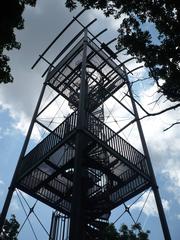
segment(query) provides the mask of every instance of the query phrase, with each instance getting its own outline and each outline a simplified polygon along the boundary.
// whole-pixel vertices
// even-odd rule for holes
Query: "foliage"
[[[13,78],[10,72],[11,72],[10,66],[8,65],[9,59],[9,58],[6,54],[6,52],[14,48],[15,49],[19,49],[20,47],[20,43],[16,41],[15,29],[19,29],[17,30],[23,29],[24,25],[24,20],[22,16],[24,10],[26,5],[29,5],[34,6],[36,2],[36,0],[6,0],[1,4],[0,25],[0,84],[1,82],[5,83],[12,82]]]
[[[144,232],[142,229],[141,225],[138,223],[133,225],[132,225],[130,230],[124,223],[121,227],[120,230],[120,236],[119,240],[147,240],[149,239],[148,236],[150,232],[148,231]]]
[[[6,220],[4,226],[3,225],[3,230],[0,236],[0,239],[3,240],[17,240],[17,235],[19,226],[20,226],[16,219],[15,215],[12,215],[9,221]]]
[[[104,231],[102,237],[102,239],[107,240],[146,240],[150,239],[148,237],[150,232],[148,231],[144,232],[142,229],[141,225],[138,223],[133,225],[132,225],[130,229],[129,229],[127,225],[123,224],[121,226],[119,231],[117,231],[113,224],[109,224]]]
[[[79,2],[86,8],[95,8],[103,10],[106,16],[112,15],[116,18],[125,17],[119,27],[119,35],[117,47],[119,49],[126,47],[129,53],[137,58],[138,62],[144,62],[145,66],[149,68],[149,75],[154,78],[159,88],[159,92],[165,95],[170,101],[180,101],[180,35],[179,31],[180,27],[180,6],[179,1],[161,0],[154,1],[152,0],[141,0],[143,1],[135,0],[130,1],[124,0],[66,0],[66,6],[72,10],[77,6],[77,2]],[[160,79],[164,80],[163,85]]]
[[[119,234],[116,229],[114,225],[113,224],[109,224],[104,230],[102,233],[102,239],[107,240],[111,240],[111,239],[115,240],[119,240]]]

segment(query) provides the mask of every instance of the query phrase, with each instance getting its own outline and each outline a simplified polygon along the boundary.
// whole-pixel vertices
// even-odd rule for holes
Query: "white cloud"
[[[156,174],[162,177],[165,181],[166,189],[162,189],[170,192],[180,205],[180,165],[179,161],[180,141],[180,132],[176,130],[180,127],[177,125],[165,132],[162,131],[172,123],[178,120],[180,111],[179,109],[175,110],[169,111],[161,115],[154,117],[149,117],[143,120],[142,123],[148,145],[150,151],[151,157]],[[165,96],[160,100],[159,104],[155,104],[149,105],[149,103],[155,101],[160,94],[156,93],[157,89],[155,85],[153,85],[146,90],[141,92],[140,97],[140,101],[146,108],[149,112],[157,112],[163,109],[172,105],[169,101],[165,101]],[[140,109],[140,113],[142,117],[142,112]]]
[[[13,127],[19,130],[25,135],[36,104],[41,89],[43,80],[40,76],[48,66],[42,61],[32,72],[31,67],[39,55],[59,32],[69,21],[69,17],[73,15],[69,10],[65,8],[63,3],[59,3],[62,1],[55,1],[51,4],[48,0],[41,3],[38,2],[36,8],[27,7],[24,13],[25,23],[25,28],[21,31],[16,32],[17,41],[20,41],[22,46],[19,51],[16,50],[8,52],[10,56],[10,62],[12,73],[14,77],[14,82],[12,83],[2,85],[0,91],[0,107],[4,110],[8,111],[13,123]],[[47,56],[48,60],[51,60],[52,55]],[[55,49],[54,54],[57,55],[57,49]],[[37,134],[33,137],[38,138]],[[58,47],[63,45],[61,43]]]
[[[20,190],[18,190],[21,194],[23,197],[24,198],[27,200],[31,197],[30,196],[24,192]],[[16,193],[16,192],[15,191],[15,193]],[[17,197],[17,194],[16,195]]]
[[[5,184],[3,180],[0,180],[0,196],[2,196],[4,192],[2,188],[4,187],[1,187]]]
[[[174,197],[179,204],[180,204],[180,163],[178,158],[176,159],[170,159],[168,160],[166,165],[163,167],[162,172],[165,176],[165,178],[168,184],[167,185],[167,189]]]
[[[10,128],[5,128],[5,130],[3,132],[4,135],[7,136],[11,135],[11,133],[12,133]]]
[[[166,177],[170,179],[174,184],[175,186],[180,188],[180,163],[177,159],[177,161],[173,159],[169,159],[166,164],[165,168],[162,171],[162,173],[166,175]]]
[[[134,204],[131,208],[133,210],[138,210],[140,211],[143,207],[144,206],[143,213],[148,216],[158,217],[158,213],[155,201],[153,192],[150,193],[149,197],[148,197],[148,192],[146,192],[139,201]],[[167,211],[170,209],[170,205],[168,200],[164,199],[162,199],[162,202],[164,210]],[[148,198],[147,202],[146,203],[144,207],[145,200],[146,202],[147,196]]]
[[[106,18],[102,11],[100,10],[92,10],[94,11],[90,12],[90,16],[91,15],[97,18],[98,19],[100,20],[98,21],[105,22],[108,28],[111,29],[116,32],[119,28],[121,23],[122,23],[122,21],[125,17],[127,15],[123,14],[122,15],[119,19],[114,19],[114,17],[112,16],[110,16]]]
[[[165,211],[169,211],[170,209],[170,202],[166,199],[162,199],[162,204]]]
[[[4,183],[4,181],[2,180],[0,180],[0,185],[3,185]]]
[[[9,52],[11,60],[12,73],[14,77],[14,83],[5,85],[0,90],[0,105],[2,109],[8,111],[13,123],[12,126],[16,129],[20,131],[25,135],[27,131],[37,100],[43,81],[40,76],[47,66],[42,60],[35,70],[31,71],[30,68],[40,52],[44,50],[48,44],[63,27],[68,23],[70,18],[77,13],[70,13],[64,6],[64,4],[55,3],[50,5],[48,1],[43,1],[43,3],[37,5],[35,9],[28,7],[26,10],[24,15],[25,19],[25,29],[21,31],[17,31],[17,38],[22,44],[22,48],[18,51],[13,51]],[[93,26],[97,31],[102,30],[103,27],[107,27],[107,25],[112,29],[113,18],[105,18],[102,12],[96,10],[92,11],[89,11],[81,16],[81,20],[86,23],[93,19],[95,15],[98,17],[101,24],[95,23]],[[61,38],[61,44],[55,47],[55,49],[47,56],[48,60],[52,59],[52,55],[57,53],[66,41],[70,37],[67,33],[66,39]],[[32,138],[39,141],[40,136],[37,128]],[[74,28],[70,32],[71,35],[79,29],[79,25],[76,23]],[[60,16],[61,20],[61,24],[59,27],[59,18],[55,17]],[[61,11],[56,15],[54,11]],[[52,29],[50,30],[47,34],[47,29]],[[40,29],[41,34],[38,33]],[[89,20],[87,22],[87,16]]]
[[[160,115],[148,117],[142,120],[142,124],[145,135],[148,145],[152,152],[157,154],[160,153],[160,155],[166,158],[169,158],[169,155],[165,157],[165,154],[170,154],[174,156],[180,149],[180,135],[177,129],[178,125],[168,131],[164,132],[162,131],[167,128],[170,124],[178,119],[180,111],[179,109],[173,110]],[[155,113],[160,111],[172,105],[172,104],[163,97],[156,103],[157,98],[161,95],[157,92],[157,88],[155,84],[148,85],[144,82],[143,84],[141,81],[139,85],[135,85],[133,89],[135,93],[139,95],[137,99],[147,111],[151,113]],[[142,111],[142,109],[138,107],[140,117],[147,115]],[[142,83],[143,87],[140,86]],[[139,92],[139,87],[141,90]],[[172,141],[173,138],[173,143]]]
[[[20,208],[19,204],[17,200],[17,198],[13,197],[11,201],[10,208],[12,213],[13,212],[18,212],[16,211],[20,210]]]
[[[28,134],[27,133],[28,128],[30,123],[30,116],[27,115],[26,110],[22,109],[16,109],[16,105],[14,103],[10,104],[4,104],[1,100],[0,104],[4,110],[9,112],[9,116],[11,117],[12,121],[11,126],[2,130],[1,131],[2,136],[0,137],[11,135],[13,134],[13,132],[11,128],[18,130],[24,135]],[[33,139],[37,141],[40,139],[40,135],[38,130],[36,129],[33,131],[32,138]]]
[[[19,193],[18,196],[16,190],[13,194],[13,195],[10,205],[11,212],[16,212],[20,210],[21,208],[19,197],[20,197],[21,201],[24,202],[23,197],[25,200],[29,200],[30,199],[29,195],[28,195],[25,193],[19,190],[18,190],[22,195],[22,197]],[[25,203],[25,208],[27,207]]]

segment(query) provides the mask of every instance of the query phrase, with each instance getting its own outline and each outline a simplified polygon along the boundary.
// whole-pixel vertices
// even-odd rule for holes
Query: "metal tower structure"
[[[98,37],[106,31],[105,29],[95,35],[88,28],[97,20],[95,19],[85,26],[80,22],[79,17],[84,10],[69,23],[42,54],[33,67],[38,63],[40,59],[44,59],[49,65],[46,71],[46,77],[27,135],[1,215],[1,228],[3,224],[15,187],[19,189],[58,211],[53,214],[51,228],[50,239],[57,239],[57,231],[61,232],[61,239],[80,240],[101,239],[101,231],[107,223],[112,210],[152,186],[165,239],[170,240],[170,236],[155,177],[133,95],[128,77],[129,71],[124,64],[118,58],[117,54],[108,46],[113,40],[108,43],[101,42]],[[109,99],[114,99],[132,117],[127,124],[117,131],[112,130],[104,121],[104,111],[103,107]],[[54,102],[59,97],[64,98],[71,110],[67,118],[55,127],[51,128],[43,123],[40,118]],[[56,41],[74,22],[78,22],[82,29],[76,34],[51,63],[47,61],[44,55]],[[136,123],[142,145],[143,154],[124,139],[120,134],[132,124]],[[46,130],[46,136],[28,152],[27,148],[35,123]],[[127,91],[126,95],[131,101],[131,107],[124,105],[123,99],[119,99],[113,94],[125,87]],[[48,86],[56,95],[42,108],[42,104],[45,91]],[[59,220],[59,213],[61,217],[61,224]]]

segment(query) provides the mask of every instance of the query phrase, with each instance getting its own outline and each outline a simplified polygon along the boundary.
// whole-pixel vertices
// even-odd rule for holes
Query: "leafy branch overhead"
[[[159,0],[161,1],[143,0],[142,1],[136,0],[131,1],[121,0],[66,0],[66,6],[71,10],[75,8],[78,2],[85,8],[95,8],[103,10],[104,14],[108,16],[112,15],[116,18],[125,17],[119,27],[119,36],[117,46],[118,50],[126,46],[129,54],[136,57],[139,62],[144,62],[145,66],[149,68],[149,75],[154,78],[158,86],[160,92],[166,96],[171,102],[180,101],[180,31],[179,33],[180,25],[180,6],[179,1]]]
[[[3,52],[11,50],[12,48],[19,49],[21,45],[20,44],[16,39],[15,30],[18,29],[18,30],[23,29],[24,25],[24,20],[22,16],[24,10],[26,5],[28,5],[35,6],[36,0],[7,0],[2,2],[4,3],[2,4],[1,4],[0,25],[0,84],[1,82],[5,83],[12,82],[13,80],[10,67],[8,63],[9,61],[9,57]]]

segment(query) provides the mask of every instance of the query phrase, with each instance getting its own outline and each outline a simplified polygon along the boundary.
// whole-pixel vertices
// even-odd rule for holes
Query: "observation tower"
[[[106,43],[99,40],[100,36],[105,33],[107,28],[95,34],[88,29],[96,22],[95,18],[85,26],[80,19],[85,10],[83,10],[65,27],[41,55],[32,68],[42,59],[49,65],[44,74],[46,76],[25,141],[8,193],[1,216],[1,228],[4,221],[14,190],[18,189],[56,210],[53,214],[49,239],[74,240],[81,240],[102,239],[102,231],[106,227],[112,210],[121,205],[125,206],[126,210],[129,214],[129,209],[125,203],[145,190],[151,188],[153,190],[165,239],[170,240],[170,236],[156,181],[140,121],[130,82],[128,77],[135,69],[129,71],[124,62],[118,56],[124,49],[115,52],[110,46],[115,39]],[[128,121],[117,130],[113,129],[105,122],[105,107],[112,101],[118,102],[119,114],[126,112],[130,117]],[[58,99],[65,101],[68,111],[66,118],[55,125],[47,124],[42,120],[49,110]],[[76,22],[81,28],[61,50],[54,60],[49,62],[46,58],[46,54],[53,46]],[[142,147],[142,153],[138,150],[123,137],[123,132],[130,128],[133,123],[137,129]],[[41,141],[29,150],[29,140],[36,125],[43,129],[45,133]],[[45,94],[48,87],[52,93],[49,102],[44,105]],[[53,115],[50,115],[49,123],[53,121]],[[57,223],[61,220],[61,231]],[[125,98],[130,103],[126,105]],[[116,97],[119,92],[121,97]]]

